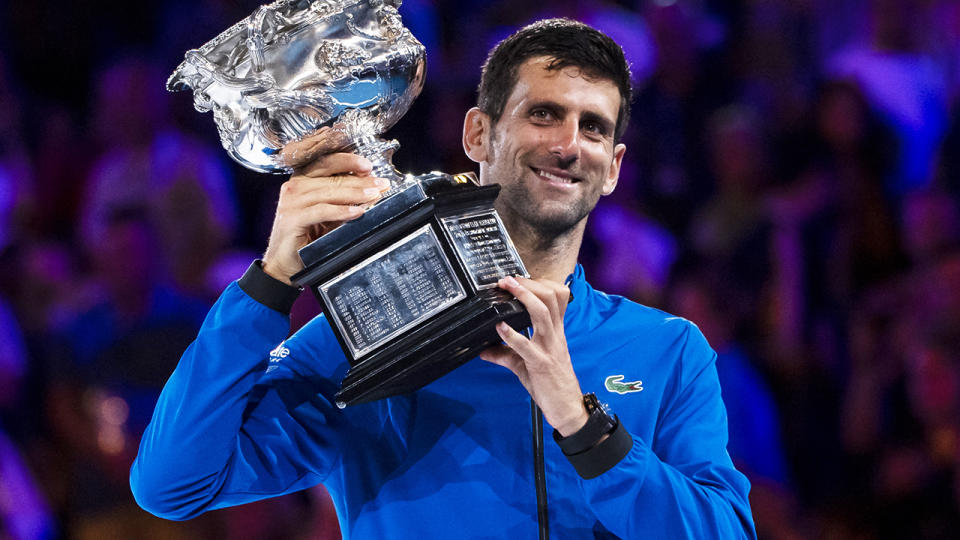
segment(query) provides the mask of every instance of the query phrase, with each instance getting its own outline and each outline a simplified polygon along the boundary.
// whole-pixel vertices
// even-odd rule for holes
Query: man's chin
[[[504,189],[499,196],[501,212],[508,212],[542,234],[552,237],[558,236],[573,230],[588,214],[590,209],[584,208],[586,202],[578,198],[559,200],[544,193],[532,193],[528,189]]]
[[[553,237],[560,236],[570,232],[574,229],[581,223],[585,216],[576,215],[567,208],[565,212],[542,212],[532,215],[526,216],[526,221],[542,234]]]

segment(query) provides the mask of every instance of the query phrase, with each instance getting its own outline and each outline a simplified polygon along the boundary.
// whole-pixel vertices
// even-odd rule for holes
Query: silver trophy
[[[190,52],[168,81],[169,90],[193,89],[195,106],[200,112],[213,111],[223,146],[236,161],[259,172],[287,172],[330,152],[351,151],[367,157],[374,164],[373,175],[390,179],[393,187],[358,219],[344,223],[299,250],[305,269],[291,277],[292,283],[313,290],[351,366],[336,395],[337,403],[345,406],[414,391],[470,360],[481,350],[500,341],[494,325],[503,320],[520,331],[530,323],[521,302],[496,287],[499,277],[528,274],[493,205],[500,186],[478,186],[474,173],[401,175],[392,167],[391,156],[400,144],[378,137],[405,114],[424,84],[425,55],[423,46],[403,27],[397,9],[401,0],[279,0],[261,8],[202,47]]]
[[[259,172],[286,173],[320,155],[337,151],[350,151],[367,157],[374,165],[374,175],[392,180],[391,194],[412,180],[396,172],[390,160],[399,143],[378,138],[406,113],[423,86],[425,75],[425,51],[423,45],[404,27],[397,10],[401,0],[278,0],[261,8],[201,47],[187,52],[184,60],[169,78],[167,88],[173,92],[192,88],[195,108],[201,112],[213,111],[223,147],[239,163]]]

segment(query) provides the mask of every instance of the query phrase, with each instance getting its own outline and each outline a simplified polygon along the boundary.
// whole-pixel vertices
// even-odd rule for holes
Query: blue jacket
[[[507,369],[476,359],[413,394],[339,409],[332,399],[348,365],[325,319],[320,315],[287,340],[289,317],[253,299],[236,281],[225,290],[164,388],[131,470],[131,488],[141,507],[168,519],[187,519],[205,511],[292,492],[323,482],[333,497],[344,538],[537,538],[537,510],[534,484],[529,395]],[[697,328],[686,320],[591,289],[579,266],[570,281],[574,299],[565,312],[565,330],[573,365],[584,392],[593,392],[611,408],[634,439],[628,454],[595,479],[581,479],[554,441],[544,442],[551,538],[721,538],[756,537],[748,501],[749,482],[733,466],[726,450],[727,422],[714,363],[716,356]]]

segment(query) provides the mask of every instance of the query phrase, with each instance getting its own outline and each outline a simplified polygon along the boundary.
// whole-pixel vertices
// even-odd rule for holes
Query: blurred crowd
[[[729,453],[754,484],[751,498],[760,538],[954,538],[960,530],[960,4],[953,0],[624,0],[620,1],[404,0],[400,14],[428,51],[427,87],[409,113],[389,134],[402,142],[394,161],[402,171],[471,170],[460,146],[461,117],[473,103],[481,64],[489,47],[526,21],[564,15],[595,25],[622,44],[633,67],[636,94],[620,184],[591,217],[581,260],[593,285],[696,321],[716,351],[730,427]],[[282,177],[252,173],[231,162],[219,145],[211,117],[194,112],[190,94],[167,94],[163,83],[188,48],[195,48],[253,11],[259,0],[30,2],[0,1],[0,540],[136,538],[339,539],[335,515],[323,487],[176,524],[153,518],[136,507],[127,487],[127,471],[160,389],[215,298],[264,247]],[[295,328],[317,313],[316,301],[304,294],[295,307]]]

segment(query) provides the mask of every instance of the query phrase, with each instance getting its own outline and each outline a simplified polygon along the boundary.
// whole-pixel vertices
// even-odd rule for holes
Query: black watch
[[[589,415],[586,424],[574,433],[566,437],[562,437],[555,429],[553,435],[555,440],[565,455],[569,456],[579,454],[596,446],[605,435],[609,435],[617,428],[618,422],[616,418],[610,415],[604,404],[600,403],[594,392],[583,395],[583,403]]]

